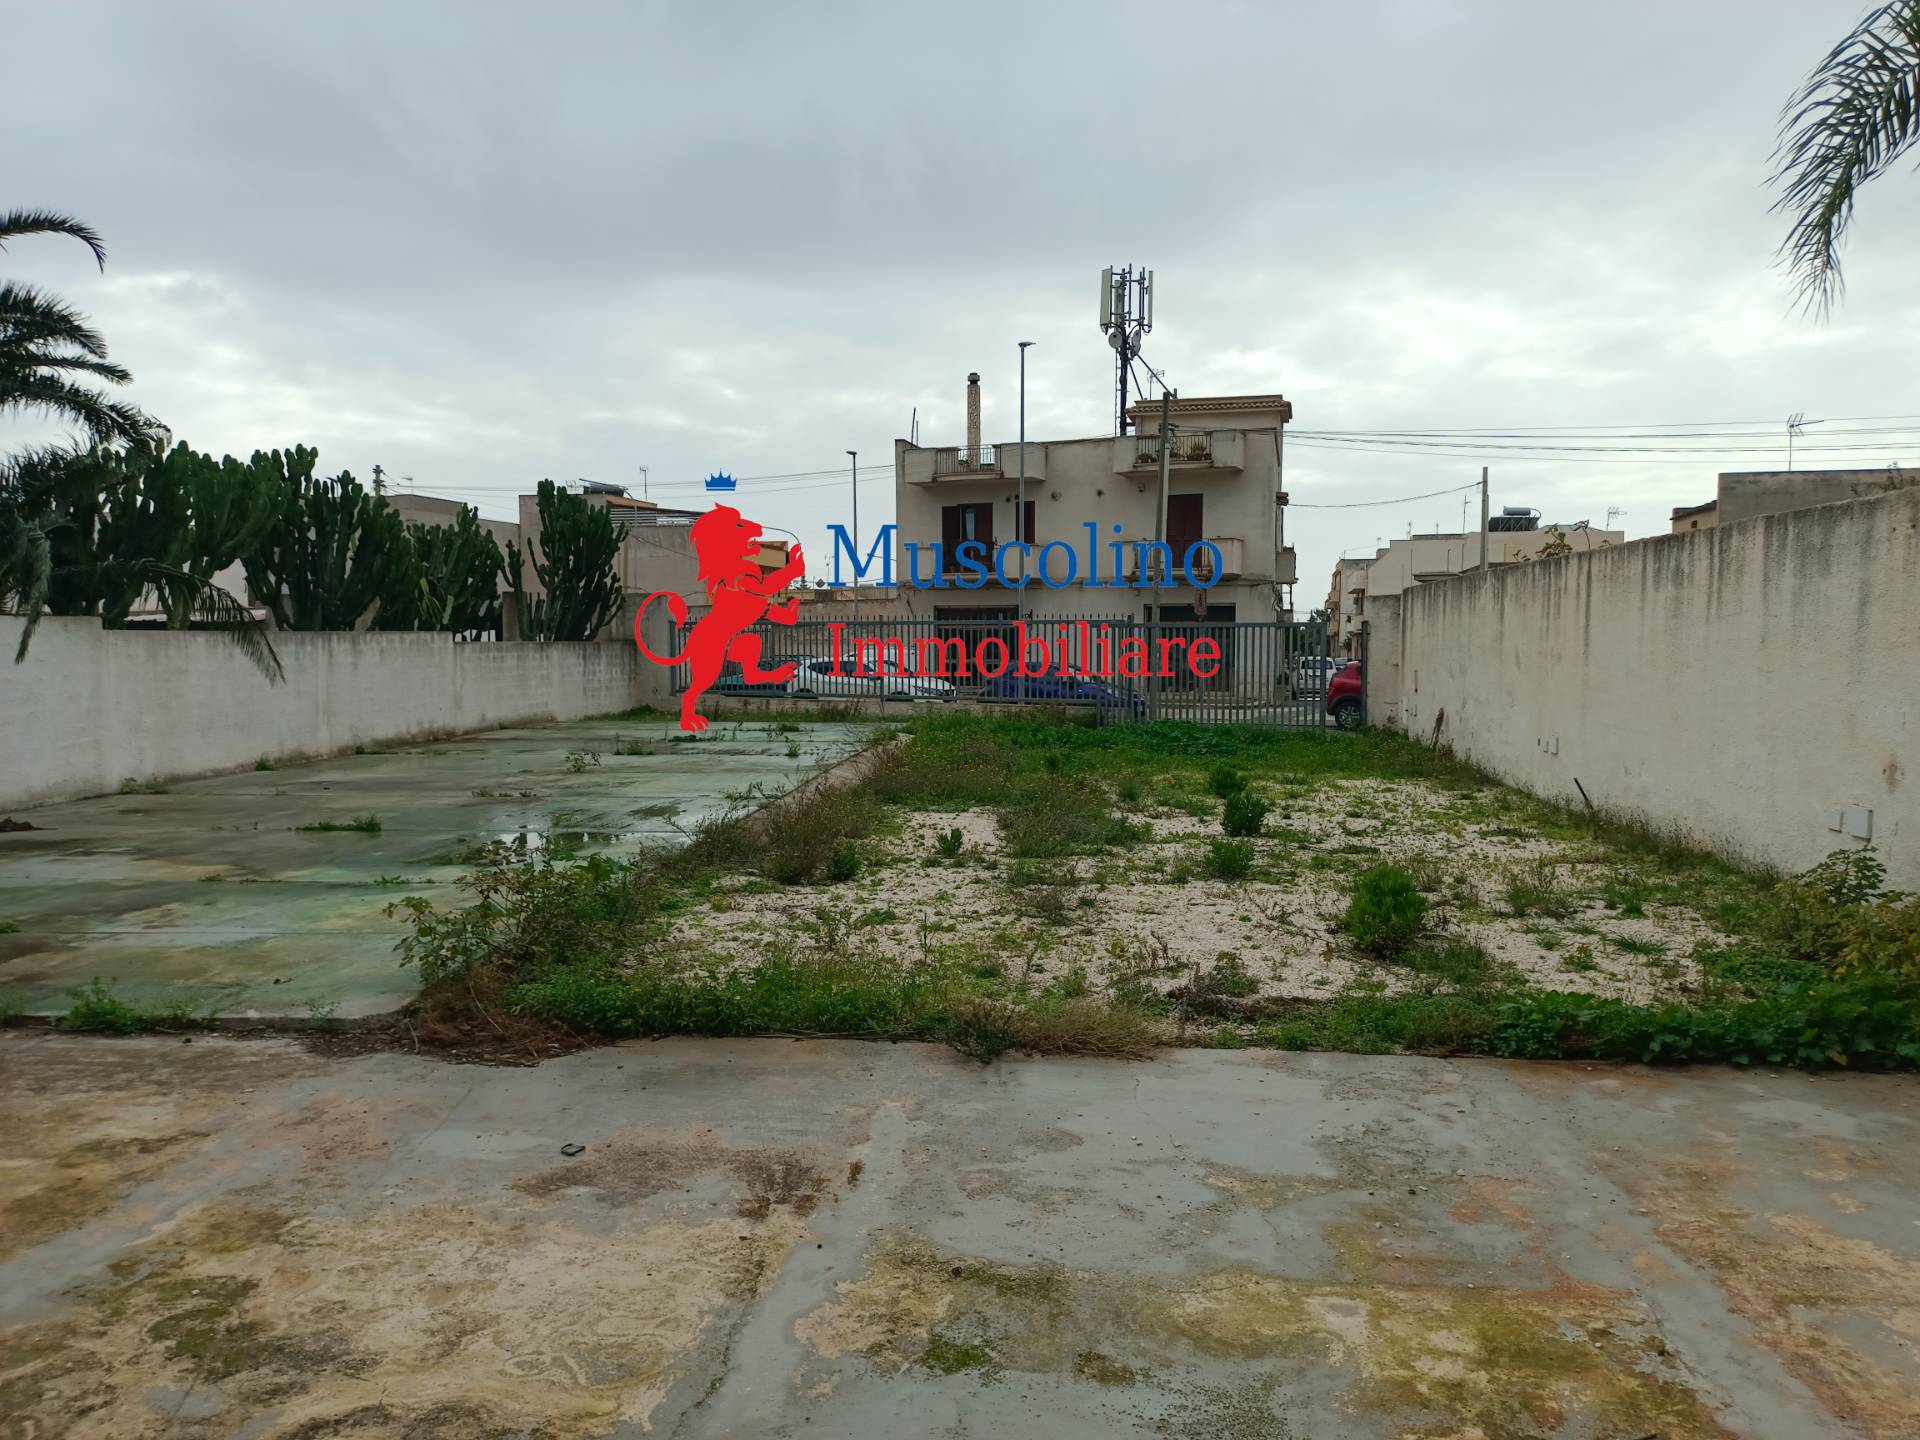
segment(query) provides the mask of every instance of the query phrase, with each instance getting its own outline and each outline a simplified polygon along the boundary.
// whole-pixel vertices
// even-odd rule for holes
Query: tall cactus
[[[378,597],[404,538],[404,522],[383,497],[370,495],[347,471],[332,479],[314,479],[317,451],[300,445],[289,451],[255,452],[250,465],[282,496],[276,523],[253,554],[244,558],[248,584],[280,628],[290,630],[350,630],[366,615]]]
[[[499,547],[472,507],[463,507],[453,525],[410,524],[382,591],[374,628],[385,630],[437,630],[461,633],[498,630],[501,613],[499,582],[504,563]]]
[[[523,558],[517,545],[507,545],[506,566],[522,639],[589,641],[619,612],[624,593],[614,565],[622,541],[607,511],[581,497],[559,490],[549,479],[538,485],[539,549],[529,536],[527,553],[546,594],[529,598],[524,585]]]

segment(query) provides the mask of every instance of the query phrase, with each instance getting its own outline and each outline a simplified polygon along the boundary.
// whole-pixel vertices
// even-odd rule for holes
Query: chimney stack
[[[977,463],[981,448],[981,404],[980,377],[977,372],[970,372],[967,378],[966,407],[966,443],[971,461]]]

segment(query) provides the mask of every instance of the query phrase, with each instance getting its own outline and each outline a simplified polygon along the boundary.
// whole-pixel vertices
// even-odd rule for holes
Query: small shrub
[[[1117,797],[1121,802],[1131,805],[1137,805],[1142,798],[1143,788],[1140,779],[1129,771],[1116,782],[1115,792]]]
[[[157,795],[170,793],[168,787],[157,779],[142,781],[134,777],[129,777],[124,779],[119,787],[119,793],[123,795]]]
[[[935,835],[934,848],[937,854],[944,858],[951,859],[958,858],[964,850],[964,836],[959,827],[952,827]]]
[[[270,772],[275,770],[275,765],[268,759],[263,757],[255,761],[254,770],[258,772]]]
[[[1237,1003],[1257,994],[1261,984],[1236,954],[1222,953],[1212,966],[1198,970],[1182,996],[1186,1010],[1201,1015],[1238,1012]]]
[[[857,876],[862,866],[862,857],[858,846],[850,840],[843,840],[833,848],[828,860],[827,875],[829,883],[838,884],[848,882]]]
[[[567,770],[572,773],[582,773],[588,769],[601,765],[601,757],[597,752],[590,750],[574,750],[567,753],[564,761]]]
[[[1244,790],[1227,796],[1220,821],[1224,832],[1231,837],[1252,837],[1260,834],[1270,807],[1267,802]]]
[[[69,1009],[58,1021],[60,1028],[111,1033],[132,1033],[148,1027],[148,1018],[141,1010],[114,997],[96,976],[88,986],[68,991]]]
[[[872,795],[863,786],[821,786],[770,806],[759,816],[760,840],[757,857],[751,836],[744,829],[725,837],[715,833],[703,858],[719,854],[723,840],[745,859],[753,859],[768,877],[782,884],[804,884],[851,863],[855,869],[840,878],[851,878],[859,869],[859,855],[853,851],[850,862],[842,844],[870,834],[877,812]]]
[[[1345,927],[1366,952],[1391,959],[1402,954],[1421,932],[1429,902],[1421,895],[1411,876],[1395,865],[1383,864],[1370,868],[1359,878],[1344,919]]]
[[[1226,881],[1242,881],[1250,874],[1255,856],[1254,846],[1247,840],[1210,840],[1207,861],[1207,872],[1214,878]]]
[[[1213,766],[1209,771],[1206,784],[1208,792],[1217,798],[1224,800],[1245,790],[1247,782],[1245,776],[1232,766],[1222,763]]]

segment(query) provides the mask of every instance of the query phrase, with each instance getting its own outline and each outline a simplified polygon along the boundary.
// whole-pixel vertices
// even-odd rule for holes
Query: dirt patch
[[[1877,1440],[1920,1434],[1920,1391],[1913,1385],[1914,1355],[1920,1352],[1920,1263],[1862,1238],[1845,1235],[1805,1215],[1769,1213],[1743,1208],[1732,1199],[1743,1178],[1738,1159],[1726,1152],[1672,1156],[1626,1168],[1609,1155],[1596,1157],[1611,1177],[1650,1214],[1658,1237],[1670,1249],[1709,1272],[1762,1341],[1831,1413]]]
[[[829,1183],[812,1157],[793,1150],[728,1148],[710,1136],[689,1140],[617,1139],[589,1150],[577,1159],[517,1181],[513,1188],[528,1196],[541,1197],[582,1190],[608,1206],[629,1206],[652,1195],[683,1188],[694,1176],[723,1170],[741,1187],[736,1212],[746,1219],[764,1220],[778,1207],[802,1217],[811,1214],[829,1190]],[[850,1172],[850,1182],[857,1180],[857,1172]]]
[[[72,1311],[51,1322],[0,1332],[0,1408],[35,1432],[111,1438],[233,1434],[270,1408],[277,1436],[598,1436],[623,1423],[645,1428],[656,1405],[696,1357],[720,1314],[760,1293],[797,1239],[799,1221],[783,1215],[743,1230],[740,1220],[578,1228],[557,1220],[441,1207],[339,1218],[215,1206],[200,1209],[114,1266],[112,1280],[75,1296]]]
[[[1354,875],[1385,860],[1411,867],[1430,893],[1433,932],[1481,945],[1498,972],[1535,988],[1585,991],[1636,1002],[1680,998],[1700,983],[1692,949],[1715,932],[1684,906],[1644,906],[1639,914],[1616,913],[1589,894],[1607,868],[1592,861],[1591,846],[1570,847],[1482,814],[1443,789],[1420,781],[1342,780],[1266,787],[1275,804],[1245,880],[1209,879],[1211,843],[1222,838],[1215,801],[1143,807],[1150,840],[1099,855],[1021,862],[1006,855],[993,814],[983,811],[906,813],[854,882],[830,886],[736,886],[675,920],[672,943],[699,963],[723,971],[754,962],[772,945],[802,942],[869,953],[903,966],[935,958],[999,968],[1010,981],[1043,987],[1075,976],[1174,991],[1226,955],[1242,963],[1257,985],[1248,1002],[1321,1000],[1361,983],[1395,995],[1428,983],[1420,972],[1360,956],[1341,927]],[[1514,874],[1543,879],[1552,914],[1507,914],[1506,889]]]
[[[1404,1436],[1521,1436],[1574,1433],[1698,1440],[1728,1436],[1659,1335],[1651,1313],[1628,1291],[1558,1281],[1545,1289],[1302,1280],[1227,1268],[1168,1284],[1127,1274],[1005,1264],[944,1252],[911,1236],[894,1236],[877,1249],[864,1276],[840,1284],[838,1297],[800,1320],[795,1334],[823,1359],[857,1355],[881,1374],[917,1367],[942,1369],[957,1354],[970,1370],[1076,1376],[1100,1385],[1124,1385],[1149,1369],[1159,1384],[1178,1393],[1214,1362],[1229,1362],[1257,1384],[1278,1389],[1336,1372],[1355,1409],[1385,1417]]]

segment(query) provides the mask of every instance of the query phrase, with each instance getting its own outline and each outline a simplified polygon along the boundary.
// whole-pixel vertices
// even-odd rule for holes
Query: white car
[[[856,675],[851,661],[843,660],[838,674],[831,659],[801,660],[787,693],[796,696],[862,698],[931,702],[952,701],[957,692],[951,683],[943,679],[913,675],[896,662],[883,662],[881,674]]]

